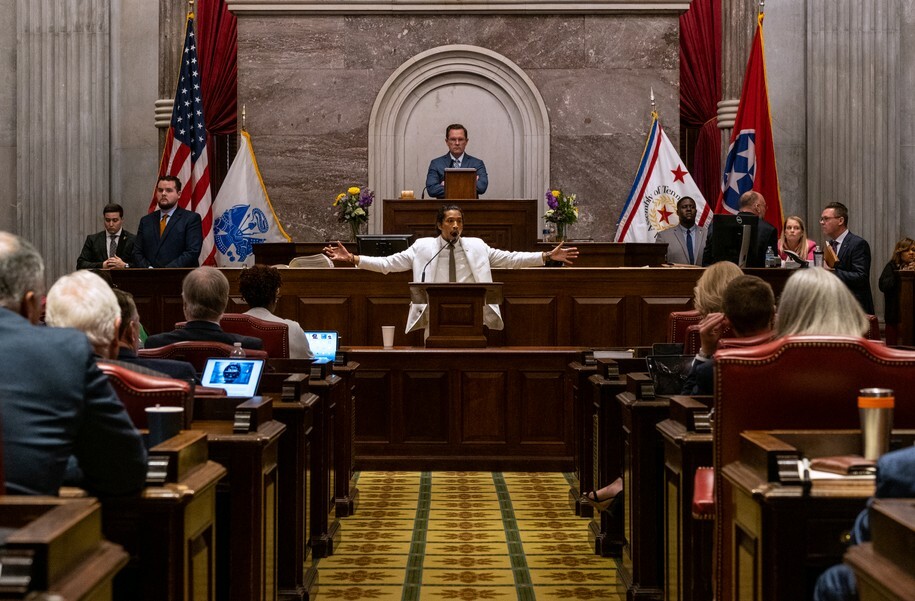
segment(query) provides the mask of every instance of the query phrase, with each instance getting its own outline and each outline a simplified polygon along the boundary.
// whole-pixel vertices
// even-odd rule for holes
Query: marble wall
[[[649,93],[653,89],[666,130],[675,143],[679,137],[678,98],[678,22],[676,13],[569,15],[314,15],[239,12],[239,105],[246,104],[248,127],[273,204],[287,231],[297,240],[322,240],[346,234],[329,206],[336,193],[350,184],[367,182],[369,119],[375,99],[387,79],[401,64],[423,51],[451,44],[478,46],[496,52],[518,65],[535,84],[547,107],[550,123],[549,182],[579,196],[582,214],[574,236],[611,240],[644,146],[650,118]],[[445,152],[443,142],[429,157]],[[469,152],[474,154],[472,134]]]
[[[0,230],[16,231],[16,85],[5,85],[0,88]],[[0,81],[16,82],[16,10],[17,0],[0,0]]]

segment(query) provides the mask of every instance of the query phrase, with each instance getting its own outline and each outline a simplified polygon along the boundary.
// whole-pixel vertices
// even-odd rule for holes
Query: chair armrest
[[[694,519],[703,520],[710,520],[714,519],[715,513],[715,496],[714,487],[715,471],[713,467],[698,467],[694,477],[694,484],[692,506],[692,514]]]

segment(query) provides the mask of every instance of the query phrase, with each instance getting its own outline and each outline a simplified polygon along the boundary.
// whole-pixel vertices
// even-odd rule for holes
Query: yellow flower
[[[559,198],[561,193],[560,192],[559,190],[552,190],[551,193],[554,198]]]
[[[342,199],[344,199],[346,195],[343,193],[339,193],[341,194],[338,194],[334,202],[333,201],[333,206],[338,206],[338,205]]]
[[[355,186],[353,187],[348,188],[347,193],[350,195],[356,195],[360,193],[360,188]]]

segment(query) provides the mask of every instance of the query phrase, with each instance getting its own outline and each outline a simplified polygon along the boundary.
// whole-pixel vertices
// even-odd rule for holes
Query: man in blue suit
[[[488,187],[488,175],[483,161],[465,153],[465,148],[469,139],[467,130],[462,124],[451,124],[446,129],[446,143],[449,149],[448,153],[431,161],[426,180],[426,193],[435,198],[443,198],[445,194],[444,185],[445,168],[473,168],[477,170],[476,192],[478,196],[484,194]]]
[[[843,204],[836,201],[827,205],[822,211],[820,220],[821,228],[827,239],[828,249],[824,252],[826,268],[833,271],[838,278],[843,281],[860,303],[866,314],[870,315],[874,314],[874,305],[870,283],[871,254],[868,242],[848,230],[848,208]]]
[[[134,259],[130,266],[143,268],[150,267],[198,267],[203,238],[201,217],[196,213],[177,206],[181,190],[181,180],[174,176],[163,176],[158,179],[156,193],[159,210],[144,216],[140,221],[134,245]]]

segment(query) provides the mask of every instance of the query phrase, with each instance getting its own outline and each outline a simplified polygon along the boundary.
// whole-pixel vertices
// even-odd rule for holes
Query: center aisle
[[[468,600],[601,599],[613,601],[625,599],[625,590],[618,585],[614,561],[594,555],[587,540],[587,520],[574,516],[568,505],[569,483],[561,473],[416,472],[364,472],[358,475],[360,502],[356,515],[341,520],[342,542],[331,557],[318,560],[319,580],[318,600]]]

